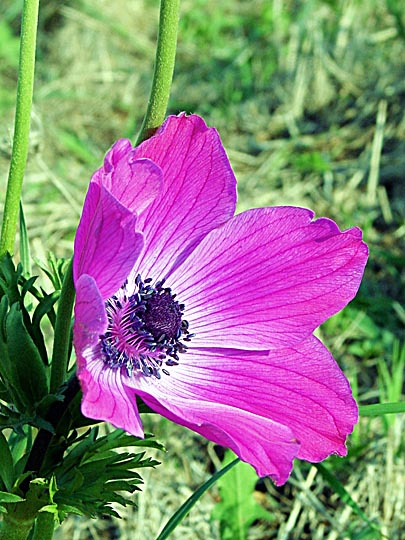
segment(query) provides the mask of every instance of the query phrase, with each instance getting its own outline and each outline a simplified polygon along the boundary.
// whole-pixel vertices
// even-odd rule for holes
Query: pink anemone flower
[[[92,176],[75,240],[74,257],[74,278],[77,296],[75,308],[74,341],[77,358],[77,373],[83,391],[82,412],[87,417],[106,421],[140,438],[144,433],[137,405],[137,395],[153,410],[219,444],[230,448],[243,460],[251,464],[260,476],[269,475],[279,486],[288,480],[294,457],[317,463],[333,453],[343,456],[347,453],[345,442],[359,416],[348,381],[325,346],[312,334],[316,327],[345,306],[357,293],[367,258],[367,248],[357,227],[342,231],[328,218],[313,219],[313,211],[296,207],[255,208],[235,216],[236,181],[216,129],[208,128],[200,116],[170,116],[154,136],[134,149],[128,140],[118,140],[107,154],[102,167]]]

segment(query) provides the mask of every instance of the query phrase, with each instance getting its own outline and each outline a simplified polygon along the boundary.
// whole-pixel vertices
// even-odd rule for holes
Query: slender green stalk
[[[73,259],[71,259],[65,274],[58,306],[55,328],[51,369],[50,392],[56,392],[61,385],[65,380],[67,371],[71,341],[71,320],[75,294],[73,279]]]
[[[379,416],[387,414],[397,414],[405,412],[405,401],[400,402],[390,403],[384,403],[367,405],[359,406],[359,412],[360,416]]]
[[[154,73],[150,96],[146,113],[136,145],[149,138],[164,121],[168,104],[174,69],[177,41],[177,37],[179,14],[179,6],[180,0],[161,0],[159,27]]]
[[[36,37],[38,20],[39,0],[24,0],[21,28],[20,49],[15,120],[12,152],[4,210],[0,247],[0,257],[7,252],[13,254],[15,240],[22,187],[28,152],[30,121],[32,102],[34,78],[35,62]]]

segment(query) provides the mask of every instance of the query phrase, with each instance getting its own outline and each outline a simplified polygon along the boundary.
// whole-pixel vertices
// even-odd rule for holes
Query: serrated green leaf
[[[1,298],[0,305],[0,375],[2,382],[6,388],[9,395],[9,403],[14,405],[19,411],[23,411],[25,408],[25,403],[24,396],[19,386],[15,384],[16,374],[15,365],[10,357],[7,338],[8,299],[6,295]],[[13,427],[13,421],[11,421],[12,416],[18,421],[19,415],[10,410],[2,404],[0,404],[1,410],[10,413],[10,423],[5,423],[3,418],[1,424],[2,422],[3,427]]]
[[[35,261],[37,265],[47,276],[50,280],[53,286],[55,291],[59,291],[62,289],[63,277],[66,270],[66,267],[69,261],[64,259],[59,259],[51,252],[49,252],[47,261],[48,265],[37,259]]]
[[[62,504],[58,504],[58,508],[59,514],[63,513],[66,515],[70,513],[73,513],[77,515],[85,515],[85,513],[76,507],[72,505]],[[61,523],[64,519],[60,519]]]
[[[28,478],[30,478],[32,474],[31,471],[27,471],[27,472],[20,473],[16,481],[16,488],[20,487],[23,482]]]
[[[134,447],[132,446],[153,448],[163,450],[163,446],[157,441],[152,439],[153,435],[149,434],[145,434],[144,438],[142,439],[129,435],[124,431],[119,429],[117,429],[96,441],[94,448],[102,448],[105,450],[127,447]]]
[[[32,319],[32,325],[35,335],[42,335],[40,327],[40,323],[45,315],[49,316],[50,312],[54,312],[54,306],[60,296],[60,291],[55,291],[50,294],[46,294],[40,299],[38,304],[34,312]]]
[[[39,512],[48,512],[55,515],[56,514],[58,514],[58,505],[53,503],[52,504],[46,505],[41,508]]]
[[[124,494],[131,494],[140,488],[136,487],[143,482],[137,471],[138,468],[155,466],[158,462],[150,458],[144,458],[144,451],[137,454],[130,452],[118,452],[114,450],[124,443],[135,443],[136,447],[137,438],[128,436],[123,430],[118,430],[98,438],[98,428],[93,428],[87,432],[86,438],[80,441],[67,452],[63,461],[55,472],[58,490],[55,494],[55,501],[60,508],[70,506],[76,508],[79,513],[94,517],[107,514],[118,516],[117,512],[109,505],[114,504],[134,504]],[[64,519],[62,509],[59,514],[60,519]]]
[[[50,294],[46,294],[40,299],[38,304],[34,312],[32,319],[32,326],[33,334],[37,342],[40,338],[42,343],[44,340],[40,325],[42,320],[44,316],[48,317],[51,323],[56,316],[54,308],[55,303],[57,302],[60,296],[60,291],[55,291]]]
[[[47,295],[39,297],[38,299],[36,289],[33,285],[38,277],[34,276],[25,280],[23,276],[21,279],[22,283],[20,305],[24,324],[28,332],[36,346],[45,365],[48,365],[48,361],[47,352],[45,344],[45,340],[40,327],[37,323],[35,326],[31,320],[29,312],[33,310],[32,301],[27,305],[26,297],[29,292],[40,302],[36,309],[41,305]]]
[[[65,483],[63,483],[63,477],[60,478],[59,483],[63,484],[64,489],[67,483],[68,488],[71,494],[72,493],[76,492],[84,485],[85,479],[84,475],[82,473],[79,469],[75,468],[74,468],[72,472],[73,473],[71,482]]]
[[[26,297],[27,293],[31,291],[36,280],[37,280],[37,276],[34,276],[27,278],[24,279],[24,275],[22,280],[21,295],[22,300]]]
[[[19,302],[20,296],[18,285],[20,278],[22,274],[22,267],[20,264],[15,267],[11,256],[8,253],[0,259],[0,287],[8,297],[10,305],[15,302]]]
[[[12,454],[7,440],[2,432],[0,432],[0,477],[5,487],[9,491],[11,491],[15,480],[14,473],[14,467]],[[7,500],[2,502],[8,502]]]
[[[211,517],[220,521],[221,538],[224,540],[246,540],[248,530],[251,524],[258,519],[272,520],[275,518],[254,500],[253,494],[258,478],[253,468],[248,464],[240,461],[229,473],[218,481],[218,486],[221,499],[215,507]],[[236,456],[229,450],[227,450],[223,464],[228,464]]]
[[[31,448],[32,440],[31,427],[27,425],[24,425],[21,433],[13,430],[10,434],[9,439],[9,446],[11,449],[14,465],[24,456],[27,456]]]
[[[0,303],[0,375],[2,379],[2,383],[6,386],[7,390],[11,391],[10,384],[13,380],[12,371],[13,366],[11,364],[8,352],[7,345],[6,318],[7,320],[8,305],[9,305],[7,296],[2,296]]]
[[[106,488],[111,491],[126,491],[132,493],[136,490],[139,490],[135,482],[140,483],[142,483],[142,480],[139,476],[139,480],[136,481],[131,483],[123,480],[118,480],[108,481],[106,484]]]

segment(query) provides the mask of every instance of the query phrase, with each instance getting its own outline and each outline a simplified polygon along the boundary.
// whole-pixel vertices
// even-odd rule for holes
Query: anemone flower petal
[[[87,359],[86,366],[82,368],[79,377],[83,393],[81,409],[83,415],[89,418],[106,421],[117,427],[121,428],[135,436],[143,438],[144,434],[140,417],[137,408],[135,395],[126,391],[126,389],[122,384],[122,378],[119,371],[110,369],[106,366],[97,358]]]
[[[151,268],[162,277],[173,265],[177,266],[207,232],[225,222],[234,214],[236,201],[236,180],[216,129],[208,128],[200,116],[170,116],[155,135],[140,145],[135,151],[136,158],[149,158],[162,169],[164,182],[162,195],[141,214],[138,226],[145,238],[145,249],[137,270],[145,277],[149,275]]]
[[[94,278],[102,295],[106,299],[123,284],[143,247],[142,235],[135,232],[136,217],[123,206],[102,186],[91,182],[86,196],[82,216],[76,233],[74,249],[73,272],[75,281],[83,274],[91,274]]]
[[[83,395],[82,410],[85,415],[106,421],[142,437],[142,428],[135,397],[140,396],[153,410],[235,451],[240,458],[252,464],[260,475],[270,475],[280,485],[288,479],[294,456],[317,462],[332,453],[346,454],[345,440],[357,420],[357,410],[348,383],[328,351],[311,333],[321,322],[344,307],[356,294],[368,255],[358,228],[341,232],[334,222],[324,218],[314,221],[311,210],[288,207],[255,209],[232,218],[236,202],[235,179],[217,133],[196,116],[170,117],[156,135],[134,150],[129,141],[120,140],[107,155],[103,167],[93,176],[75,242],[74,277],[77,294],[74,340]]]
[[[261,477],[270,476],[278,486],[286,482],[292,470],[292,463],[300,446],[291,431],[288,427],[263,417],[258,416],[238,408],[202,400],[197,396],[190,396],[185,399],[179,399],[175,396],[168,400],[159,395],[157,399],[148,394],[141,394],[144,401],[148,406],[163,416],[200,434],[211,441],[231,449],[244,461],[250,463]]]
[[[271,455],[273,460],[278,461],[277,453],[286,451],[285,445],[295,441],[299,443],[294,455],[287,455],[315,462],[321,461],[333,453],[343,456],[347,453],[345,442],[347,435],[351,433],[358,419],[357,406],[350,389],[349,383],[329,352],[318,339],[312,336],[296,347],[267,352],[221,349],[191,349],[182,358],[181,364],[170,369],[170,376],[165,375],[158,381],[145,378],[124,377],[124,385],[132,388],[153,409],[174,421],[190,428],[215,442],[231,447],[243,460],[249,454],[249,461],[261,475],[274,475],[257,456]],[[253,445],[250,436],[258,439],[261,451],[256,450],[254,459],[251,452]],[[287,428],[291,433],[286,437],[280,426]],[[229,440],[219,439],[219,432],[227,435]],[[281,470],[289,471],[290,467],[285,463]]]
[[[108,368],[103,362],[100,349],[99,336],[104,333],[107,325],[107,318],[105,313],[104,302],[97,287],[95,280],[89,275],[81,275],[76,284],[76,293],[74,341],[78,364],[77,369],[77,374],[81,384],[83,395],[81,407],[83,415],[93,419],[104,420],[129,432],[139,437],[143,437],[143,430],[136,403],[136,398],[133,392],[128,392],[122,383],[122,378],[119,371]]]
[[[346,305],[357,293],[367,258],[367,246],[362,242],[360,230],[356,228],[341,232],[333,221],[323,218],[312,221],[313,213],[307,209],[288,207],[276,207],[250,210],[234,217],[223,226],[210,232],[166,282],[186,306],[185,317],[190,324],[190,331],[196,334],[192,343],[194,347],[224,347],[262,350],[292,345],[307,337],[319,325]]]
[[[94,173],[92,178],[92,182],[102,185],[111,192],[114,197],[124,206],[134,213],[139,214],[148,207],[153,200],[161,193],[163,181],[162,172],[160,168],[149,159],[137,159],[135,149],[133,149],[129,140],[125,139],[121,139],[116,142],[105,156],[103,167]]]

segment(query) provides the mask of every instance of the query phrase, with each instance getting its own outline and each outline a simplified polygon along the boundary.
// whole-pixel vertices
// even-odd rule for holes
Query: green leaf
[[[2,380],[2,383],[6,388],[12,403],[18,411],[23,411],[25,408],[25,404],[24,397],[19,387],[15,383],[15,367],[10,357],[7,341],[7,333],[6,329],[8,313],[8,299],[5,294],[1,299],[0,304],[0,376]],[[8,422],[6,418],[1,418],[1,425],[4,427],[13,427],[13,424]],[[10,420],[14,416],[13,421],[18,419],[18,415],[14,411],[10,411]],[[8,412],[7,408],[4,404],[0,404],[1,411],[4,412],[4,411]]]
[[[22,502],[25,500],[24,499],[12,493],[11,493],[0,491],[0,502],[5,503],[11,503]]]
[[[7,254],[0,259],[0,287],[4,293],[8,296],[10,304],[20,301],[20,294],[18,288],[18,283],[20,279],[22,272],[22,266],[18,264],[16,268],[10,255]]]
[[[48,394],[48,388],[47,377],[44,365],[38,350],[23,323],[22,313],[19,305],[16,303],[11,306],[6,318],[6,331],[7,347],[10,360],[13,367],[13,382],[23,397],[26,404],[29,409],[33,409],[38,402]]]
[[[22,416],[19,412],[9,408],[3,404],[0,404],[0,431],[7,428],[10,428],[23,435],[22,425],[24,421]]]
[[[131,500],[125,497],[125,493],[130,494],[139,489],[138,485],[143,482],[136,469],[155,466],[159,463],[152,458],[146,457],[144,451],[137,454],[127,451],[116,452],[115,448],[132,447],[142,445],[156,448],[160,446],[156,441],[150,440],[150,435],[145,435],[145,440],[141,440],[127,434],[121,430],[115,430],[102,437],[98,437],[99,428],[93,428],[87,432],[87,436],[75,444],[65,455],[60,465],[55,471],[57,490],[54,496],[54,502],[58,504],[59,512],[59,519],[63,520],[66,513],[66,508],[75,508],[77,513],[84,514],[92,517],[101,516],[106,514],[118,516],[117,512],[111,507],[113,503],[122,505],[133,504]],[[74,443],[70,440],[69,445]]]
[[[0,370],[0,401],[3,400],[3,402],[7,403],[11,402],[11,397],[8,389],[6,384],[2,381],[1,376],[1,368]],[[1,410],[1,405],[0,408]]]
[[[167,539],[181,521],[185,518],[192,508],[209,488],[219,479],[224,475],[238,463],[239,459],[237,458],[220,470],[215,473],[212,477],[196,490],[194,494],[185,501],[165,525],[156,540],[163,540]]]
[[[32,437],[31,426],[25,425],[21,434],[16,431],[12,431],[9,436],[8,443],[11,450],[13,459],[14,465],[22,458],[27,456],[31,448],[32,442]]]
[[[144,438],[142,439],[129,435],[124,431],[120,429],[116,429],[106,436],[101,438],[95,442],[92,450],[103,447],[103,450],[108,450],[116,448],[129,447],[133,446],[155,448],[161,450],[165,448],[157,441],[152,439],[153,435],[151,434],[145,434]]]
[[[47,262],[48,266],[44,263],[39,260],[34,261],[48,277],[53,285],[55,291],[59,291],[62,289],[63,279],[66,272],[66,269],[69,263],[69,260],[55,258],[57,257],[54,254],[50,252],[48,256]]]
[[[40,332],[39,326],[41,321],[44,316],[49,314],[53,309],[55,304],[59,298],[60,294],[60,291],[55,291],[50,294],[46,294],[40,301],[34,312],[32,322],[34,329],[38,332]]]
[[[258,519],[262,519],[270,521],[274,519],[273,515],[267,511],[255,501],[253,494],[258,478],[253,468],[248,464],[240,461],[229,473],[218,481],[218,486],[221,498],[220,502],[215,507],[211,517],[220,521],[221,540],[246,540],[248,530],[251,524]],[[229,449],[225,455],[224,464],[229,463],[235,456]]]
[[[23,274],[26,276],[30,276],[32,271],[31,266],[31,259],[27,228],[24,214],[22,202],[20,200],[20,211],[19,215],[20,233],[20,258],[23,269]]]
[[[0,457],[1,455],[0,464],[0,477],[5,487],[10,492],[14,483],[14,468],[12,455],[7,440],[0,430]],[[3,500],[3,502],[9,502],[4,500]]]

